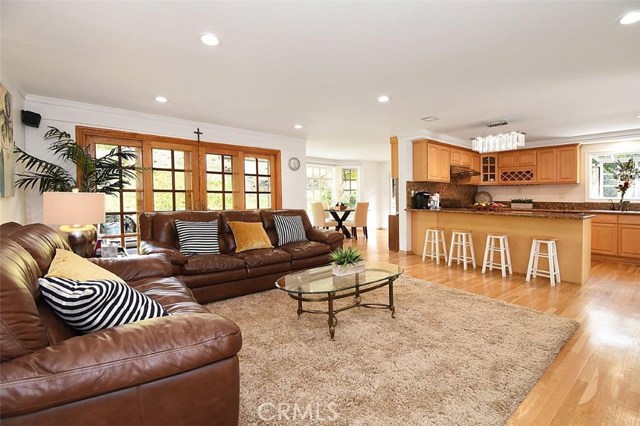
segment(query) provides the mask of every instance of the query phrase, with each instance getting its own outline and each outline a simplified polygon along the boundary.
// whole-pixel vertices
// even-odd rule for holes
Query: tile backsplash
[[[440,192],[441,203],[442,207],[468,207],[473,205],[478,186],[463,185],[459,185],[452,183],[418,182],[413,182],[409,181],[406,186],[407,196],[407,208],[411,208],[411,195],[412,191],[419,192],[425,191],[433,194]]]

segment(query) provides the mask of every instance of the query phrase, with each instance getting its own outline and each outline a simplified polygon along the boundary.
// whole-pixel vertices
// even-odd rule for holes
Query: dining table
[[[346,238],[351,238],[351,234],[347,228],[344,224],[348,217],[351,212],[355,211],[355,209],[350,209],[349,208],[342,210],[330,209],[326,209],[323,211],[329,212],[333,218],[337,223],[335,231],[342,230],[342,231]]]

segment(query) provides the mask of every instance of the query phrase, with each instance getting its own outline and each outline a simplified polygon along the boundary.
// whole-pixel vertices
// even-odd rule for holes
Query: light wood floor
[[[541,311],[545,311],[579,321],[581,326],[511,418],[509,424],[516,425],[640,425],[640,265],[600,261],[592,261],[592,277],[584,286],[562,283],[552,289],[548,279],[542,278],[526,283],[524,275],[515,274],[511,277],[502,278],[500,272],[495,270],[483,275],[480,269],[463,271],[462,265],[448,268],[442,264],[438,266],[428,258],[423,264],[420,256],[388,251],[386,231],[370,231],[371,237],[368,241],[359,234],[359,240],[346,240],[345,246],[352,245],[365,252],[365,259],[391,262],[402,265],[408,275]]]

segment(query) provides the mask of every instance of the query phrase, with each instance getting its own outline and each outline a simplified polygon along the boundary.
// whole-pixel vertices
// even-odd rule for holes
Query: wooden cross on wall
[[[195,132],[192,132],[197,135],[197,141],[200,142],[200,136],[204,133],[200,131],[199,126]]]

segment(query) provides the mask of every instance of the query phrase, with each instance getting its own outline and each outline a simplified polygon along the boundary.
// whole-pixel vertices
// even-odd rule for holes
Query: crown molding
[[[621,131],[607,132],[595,134],[584,135],[562,138],[551,139],[527,142],[525,147],[539,147],[550,146],[574,143],[587,144],[591,144],[611,142],[617,142],[632,141],[636,140],[640,141],[640,128]]]
[[[469,141],[444,134],[424,129],[421,129],[415,133],[398,137],[399,140],[413,141],[419,139],[428,139],[440,142],[444,142],[453,145],[465,148],[471,148],[471,143]]]

